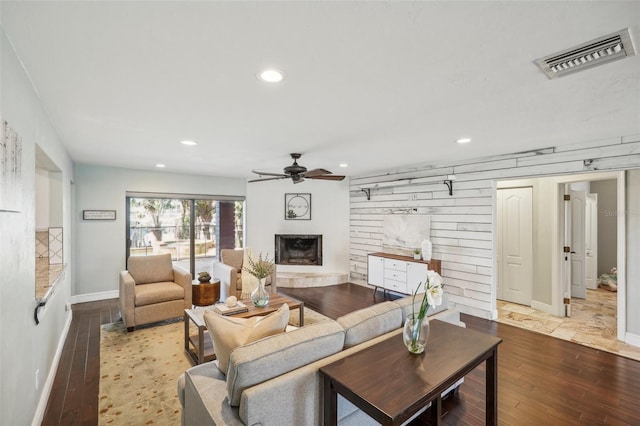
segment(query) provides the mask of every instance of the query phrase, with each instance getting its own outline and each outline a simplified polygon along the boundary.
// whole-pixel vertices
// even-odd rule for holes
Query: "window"
[[[223,248],[240,248],[244,246],[244,197],[190,195],[186,194],[127,193],[126,198],[127,218],[126,226],[127,256],[143,256],[166,253],[170,253],[174,264],[190,272],[195,277],[198,272],[205,271],[212,272],[212,261],[219,258],[219,250]]]

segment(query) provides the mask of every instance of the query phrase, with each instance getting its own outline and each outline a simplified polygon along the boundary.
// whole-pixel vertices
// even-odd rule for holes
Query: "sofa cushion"
[[[344,343],[344,329],[334,321],[311,324],[292,331],[267,338],[236,348],[230,356],[227,378],[227,389],[229,401],[232,406],[238,406],[241,400],[241,396],[244,390],[341,351]]]
[[[173,267],[170,253],[160,255],[142,256],[131,256],[128,260],[128,272],[133,278],[136,284],[141,284],[159,282],[170,281],[174,281]]]
[[[152,283],[136,285],[134,289],[135,295],[134,303],[136,307],[176,300],[182,300],[185,296],[184,288],[181,286],[173,282],[158,282],[156,283]]]
[[[344,315],[336,320],[345,330],[345,336],[344,349],[349,348],[398,328],[402,327],[402,313],[398,306],[391,302],[384,302]]]
[[[413,303],[412,296],[410,296],[395,300],[392,302],[400,307],[402,311],[402,323],[404,323],[408,315],[415,311],[416,313],[419,312],[420,306],[422,299],[422,295],[417,295],[415,301],[415,308],[412,307]],[[437,307],[430,306],[427,312],[427,317],[443,311],[447,309],[448,305],[447,300],[447,295],[445,292],[443,295],[443,303]]]
[[[278,310],[264,317],[239,318],[224,316],[212,311],[207,311],[204,315],[204,319],[208,330],[212,338],[214,349],[218,361],[217,366],[223,374],[227,374],[230,354],[238,347],[272,335],[284,332],[289,320],[289,308],[287,304],[283,304]]]

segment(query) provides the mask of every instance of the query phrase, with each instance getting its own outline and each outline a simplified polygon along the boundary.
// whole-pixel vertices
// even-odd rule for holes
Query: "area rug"
[[[184,324],[182,320],[175,320],[138,328],[133,333],[127,333],[122,321],[101,326],[100,358],[99,425],[180,425],[181,406],[177,396],[176,385],[177,378],[191,366],[184,351]],[[329,318],[305,307],[305,325],[331,320]],[[298,309],[290,311],[290,325],[298,326],[299,318]]]
[[[100,357],[99,425],[175,425],[180,423],[181,408],[176,391],[176,379],[191,366],[184,352],[184,325],[182,321],[158,324],[152,327],[140,328],[131,333],[127,333],[122,321],[101,326]]]

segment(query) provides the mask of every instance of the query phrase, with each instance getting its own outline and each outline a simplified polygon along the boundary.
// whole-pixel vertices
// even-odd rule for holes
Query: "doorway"
[[[496,219],[497,273],[496,298],[505,300],[501,288],[508,284],[502,281],[509,278],[501,272],[505,269],[500,263],[504,257],[499,248],[505,237],[500,217],[501,190],[509,188],[532,186],[532,202],[533,232],[532,256],[533,266],[532,276],[533,280],[532,301],[525,306],[559,317],[564,316],[566,308],[572,303],[565,304],[566,300],[578,296],[589,302],[589,292],[598,290],[598,277],[616,267],[623,267],[625,242],[618,238],[624,238],[624,223],[620,226],[621,219],[614,212],[624,211],[624,172],[610,172],[565,176],[546,177],[497,182]],[[580,228],[582,232],[582,245],[578,247],[584,257],[582,262],[571,257],[574,253],[563,253],[563,246],[567,246],[565,233],[564,192],[568,185],[577,190],[584,188],[583,207],[577,221],[571,226]],[[619,293],[614,297],[617,327],[613,335],[624,341],[626,314],[624,304],[620,302],[624,295]],[[565,265],[579,273],[574,273],[574,290],[564,275]],[[580,295],[575,286],[580,281],[585,295]],[[582,306],[591,304],[583,302]],[[505,302],[499,302],[500,307]]]
[[[498,274],[497,299],[528,306],[531,304],[533,281],[533,246],[532,187],[523,187],[521,188],[506,188],[497,190],[497,216],[498,238],[497,244]]]

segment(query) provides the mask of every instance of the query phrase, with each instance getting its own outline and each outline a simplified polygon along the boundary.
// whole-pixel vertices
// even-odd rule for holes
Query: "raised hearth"
[[[303,272],[283,272],[277,271],[277,282],[278,287],[297,288],[318,287],[342,284],[348,282],[348,273],[325,273]]]
[[[309,235],[285,234],[275,234],[275,263],[281,265],[302,265],[306,266],[311,265],[322,265],[322,235],[313,234]]]

